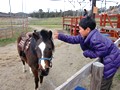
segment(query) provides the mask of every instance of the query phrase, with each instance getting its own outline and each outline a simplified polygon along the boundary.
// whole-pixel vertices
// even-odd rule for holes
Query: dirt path
[[[52,67],[48,76],[44,78],[44,81],[40,89],[41,90],[53,90],[58,86],[62,84],[64,82],[76,72],[85,65],[89,62],[93,61],[92,60],[84,58],[84,57],[80,48],[79,45],[73,45],[67,44],[63,42],[56,40],[54,40],[55,45],[55,49],[53,61],[53,67]],[[34,90],[34,80],[32,75],[28,71],[25,73],[22,72],[22,64],[18,55],[16,47],[16,43],[12,43],[14,44],[10,44],[4,47],[0,47],[0,90]],[[114,81],[113,88],[115,88],[111,90],[118,90],[120,87],[118,83],[120,83],[116,78]],[[35,28],[38,29],[42,29],[39,27]]]

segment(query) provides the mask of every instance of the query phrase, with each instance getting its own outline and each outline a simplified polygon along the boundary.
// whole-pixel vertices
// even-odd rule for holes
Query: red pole
[[[117,24],[117,28],[120,28],[120,14],[118,14],[117,17],[118,17]]]

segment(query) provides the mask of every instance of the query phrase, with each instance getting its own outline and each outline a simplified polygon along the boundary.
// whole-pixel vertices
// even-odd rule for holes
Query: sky
[[[49,10],[50,11],[60,11],[60,8],[62,11],[71,10],[75,10],[87,8],[85,9],[90,10],[92,6],[90,2],[88,1],[90,0],[85,0],[83,3],[82,1],[84,0],[2,0],[1,0],[0,5],[0,12],[4,12],[6,13],[10,12],[10,11],[14,13],[21,12],[29,13],[37,11],[40,9],[41,9],[46,12]],[[106,4],[107,9],[110,5],[112,6],[117,5],[116,3],[117,1],[119,5],[120,4],[120,0],[106,0],[107,1]],[[105,5],[105,0],[104,0],[103,3],[101,1],[97,1],[96,4],[96,5],[98,8],[106,6]],[[82,2],[82,3],[80,4],[77,2]],[[109,2],[109,1],[113,1],[114,2]],[[72,1],[71,3],[68,1]],[[8,2],[10,1],[10,3]]]

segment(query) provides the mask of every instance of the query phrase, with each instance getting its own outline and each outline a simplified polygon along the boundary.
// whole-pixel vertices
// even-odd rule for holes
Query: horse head
[[[47,76],[49,72],[49,68],[52,66],[52,62],[51,61],[53,57],[54,45],[52,39],[52,31],[48,31],[43,29],[44,30],[38,31],[39,32],[34,31],[33,36],[36,42],[35,51],[36,51],[36,55],[38,59],[38,65],[39,75],[42,76]]]

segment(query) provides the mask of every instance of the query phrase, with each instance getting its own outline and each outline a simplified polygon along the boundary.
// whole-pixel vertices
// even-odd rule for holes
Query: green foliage
[[[57,11],[55,12],[49,12],[49,9],[48,12],[43,12],[42,8],[41,11],[39,8],[39,11],[35,12],[29,14],[30,17],[40,18],[44,18],[55,17],[59,17],[63,16],[63,12],[62,11],[58,12]]]

